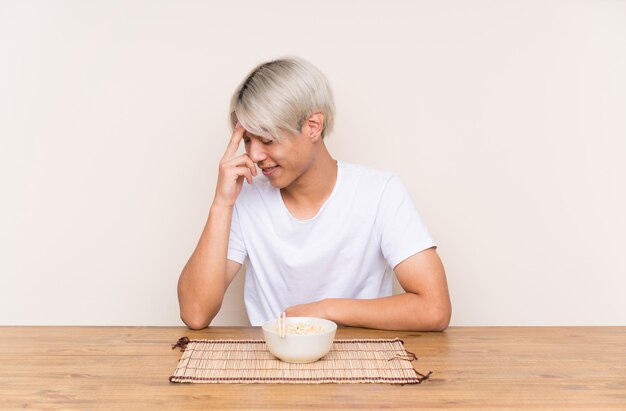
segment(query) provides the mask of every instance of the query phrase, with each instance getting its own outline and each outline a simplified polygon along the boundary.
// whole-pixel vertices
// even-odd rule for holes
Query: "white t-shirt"
[[[301,221],[291,215],[284,203],[279,189],[273,187],[263,175],[256,177],[251,185],[245,183],[234,207],[227,259],[247,266],[244,297],[246,308],[251,324],[257,326],[272,318],[289,306],[313,302],[326,298],[347,298],[368,299],[389,296],[392,292],[392,268],[410,256],[435,245],[426,227],[418,214],[406,189],[397,176],[364,166],[338,162],[338,172],[336,184],[330,196],[313,218]]]

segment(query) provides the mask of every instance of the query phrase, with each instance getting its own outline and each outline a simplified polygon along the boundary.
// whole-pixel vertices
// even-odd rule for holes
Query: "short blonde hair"
[[[249,73],[233,94],[230,106],[230,124],[233,129],[238,121],[249,133],[270,139],[279,140],[281,131],[293,134],[300,134],[304,123],[310,115],[316,112],[322,112],[324,116],[324,124],[321,134],[322,138],[332,131],[334,123],[334,100],[330,85],[324,74],[312,64],[298,57],[286,57],[259,64]]]

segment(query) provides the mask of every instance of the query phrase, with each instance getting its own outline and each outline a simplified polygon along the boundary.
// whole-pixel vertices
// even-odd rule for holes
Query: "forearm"
[[[321,301],[326,318],[343,325],[380,329],[421,331],[441,331],[447,328],[450,318],[450,309],[449,300],[439,300],[431,299],[412,293],[406,293],[393,296],[373,299],[327,299]]]
[[[230,230],[230,224],[232,216],[232,208],[212,205],[207,222],[197,246],[182,272],[179,279],[178,288],[178,294],[181,318],[190,328],[204,328],[210,323],[220,309],[225,291],[228,286],[227,271],[227,253]]]

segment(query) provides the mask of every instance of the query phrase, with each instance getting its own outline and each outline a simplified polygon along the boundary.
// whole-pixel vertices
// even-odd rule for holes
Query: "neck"
[[[321,205],[331,194],[335,185],[337,178],[337,161],[333,159],[323,143],[321,146],[314,160],[304,174],[285,188],[281,189],[281,194],[284,200],[294,205],[301,206],[316,207]]]

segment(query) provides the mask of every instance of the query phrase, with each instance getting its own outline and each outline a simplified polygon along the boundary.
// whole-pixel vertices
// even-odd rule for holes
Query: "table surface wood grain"
[[[355,328],[339,328],[335,338],[402,338],[407,349],[419,358],[411,364],[422,373],[433,371],[431,378],[419,385],[352,384],[295,385],[291,384],[178,384],[168,382],[182,353],[170,347],[181,337],[217,339],[262,339],[262,331],[256,327],[214,327],[196,332],[182,327],[30,327],[0,327],[0,408],[77,409],[350,409],[457,409],[461,410],[532,409],[626,410],[626,327],[453,327],[441,333],[383,331]]]

